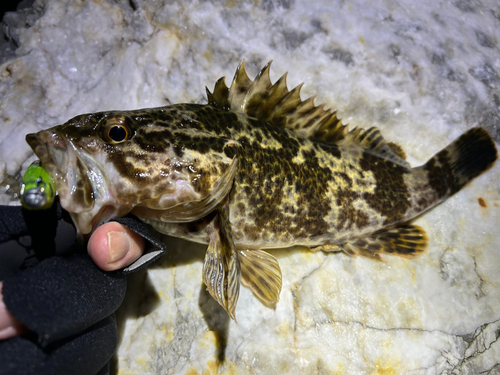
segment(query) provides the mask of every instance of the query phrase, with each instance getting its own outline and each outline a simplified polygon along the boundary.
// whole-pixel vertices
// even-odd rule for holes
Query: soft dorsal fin
[[[406,155],[400,146],[394,143],[387,143],[377,127],[372,127],[368,129],[355,128],[346,134],[345,138],[338,143],[346,143],[350,142],[361,145],[364,148],[371,151],[379,156],[406,167],[410,168],[409,162],[406,162]]]
[[[409,166],[404,159],[404,153],[399,146],[387,143],[377,129],[373,127],[367,130],[354,128],[350,131],[336,115],[336,111],[331,109],[325,110],[325,104],[314,106],[315,96],[302,101],[300,97],[300,91],[302,84],[289,91],[286,84],[286,73],[273,84],[270,79],[270,68],[272,61],[263,68],[253,81],[248,76],[245,69],[243,60],[238,67],[230,87],[226,85],[223,77],[216,82],[213,93],[206,88],[209,105],[226,110],[244,114],[293,131],[304,137],[320,142],[330,144],[341,144],[341,142],[354,142],[402,165]]]

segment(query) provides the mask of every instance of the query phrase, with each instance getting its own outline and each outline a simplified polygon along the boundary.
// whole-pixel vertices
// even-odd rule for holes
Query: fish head
[[[195,220],[207,215],[229,192],[236,169],[235,153],[231,151],[235,142],[208,133],[191,120],[172,116],[164,108],[154,110],[105,112],[76,116],[64,124],[33,134],[28,134],[26,139],[55,183],[62,207],[70,213],[78,232],[84,235],[90,233],[100,224],[113,218],[123,216],[131,212],[140,217],[147,217],[170,222],[185,222]]]

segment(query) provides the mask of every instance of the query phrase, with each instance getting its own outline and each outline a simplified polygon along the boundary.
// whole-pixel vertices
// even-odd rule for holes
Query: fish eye
[[[108,135],[110,139],[116,142],[120,142],[124,141],[127,137],[128,131],[127,133],[127,129],[124,126],[120,125],[114,125],[108,129]]]
[[[127,120],[123,118],[115,118],[108,121],[104,128],[102,132],[103,138],[106,142],[114,144],[120,143],[125,141],[131,138],[131,131],[125,122]]]

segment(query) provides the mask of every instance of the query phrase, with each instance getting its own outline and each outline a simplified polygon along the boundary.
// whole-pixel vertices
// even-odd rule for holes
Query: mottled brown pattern
[[[157,131],[145,132],[139,129],[134,139],[136,143],[140,148],[143,151],[147,153],[160,153],[164,152],[169,148],[173,146],[171,144],[168,139],[172,139],[172,133],[166,129]],[[163,142],[158,142],[159,138],[163,140]]]
[[[389,225],[399,222],[404,218],[407,211],[410,206],[409,199],[408,189],[404,181],[404,173],[411,173],[407,168],[380,158],[368,152],[364,152],[359,164],[363,171],[372,172],[375,178],[377,186],[374,193],[365,193],[361,196],[368,204],[372,208],[381,214],[385,219],[384,224]]]
[[[439,198],[442,198],[448,195],[450,186],[453,186],[454,182],[453,176],[450,168],[448,162],[447,151],[443,150],[438,156],[430,161],[424,166],[428,173],[428,180],[430,185],[436,193]]]
[[[331,179],[331,170],[319,165],[315,149],[307,142],[309,149],[301,146],[302,141],[288,131],[252,121],[251,128],[247,129],[243,136],[235,137],[240,145],[238,153],[239,167],[230,201],[239,216],[246,216],[244,232],[246,236],[255,240],[268,238],[270,233],[274,236],[306,237],[310,235],[320,235],[328,232],[328,224],[324,219],[325,212],[329,210],[330,202],[326,197],[327,185],[323,182]],[[264,139],[277,141],[274,147],[262,147],[259,142]],[[300,162],[292,161],[298,157],[302,158]],[[290,195],[295,198],[290,200]]]

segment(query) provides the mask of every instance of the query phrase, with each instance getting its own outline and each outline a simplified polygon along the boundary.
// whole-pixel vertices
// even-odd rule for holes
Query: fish
[[[300,94],[302,84],[289,91],[285,74],[273,84],[270,79],[270,62],[263,68],[253,81],[249,78],[242,60],[228,88],[223,77],[216,82],[212,92],[206,87],[208,104],[176,104],[162,107],[122,111],[109,111],[79,115],[60,125],[26,136],[26,140],[54,181],[63,208],[69,212],[80,235],[88,236],[99,224],[131,213],[161,233],[208,245],[203,265],[202,278],[209,292],[234,320],[241,284],[246,285],[265,303],[278,303],[282,285],[282,273],[277,260],[266,249],[305,246],[313,251],[344,252],[351,256],[361,256],[381,261],[385,254],[411,258],[421,255],[429,244],[425,230],[410,221],[456,193],[468,183],[493,165],[498,157],[495,143],[485,129],[476,127],[469,130],[421,166],[411,167],[402,148],[394,143],[386,141],[377,127],[365,129],[345,126],[336,111],[314,104],[314,97],[302,101]]]

